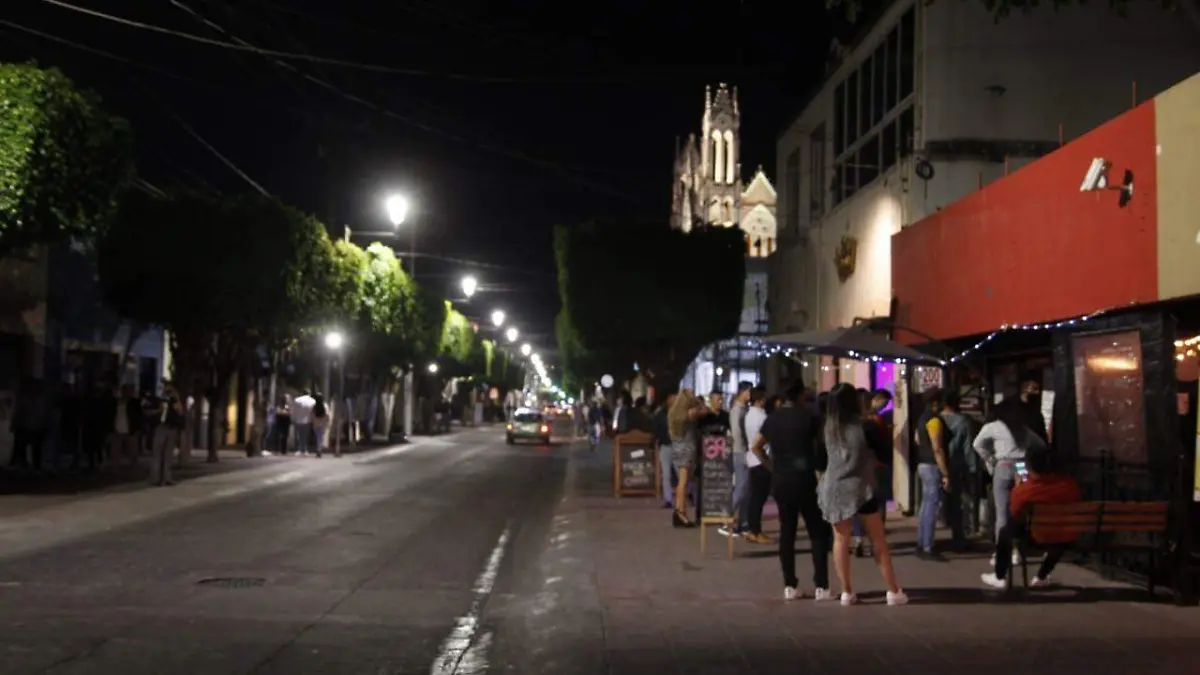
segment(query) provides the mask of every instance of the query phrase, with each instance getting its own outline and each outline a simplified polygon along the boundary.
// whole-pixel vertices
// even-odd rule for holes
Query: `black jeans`
[[[772,478],[772,492],[778,507],[780,524],[779,554],[785,586],[798,587],[795,569],[795,543],[800,517],[804,520],[806,530],[809,536],[814,567],[814,586],[829,589],[828,560],[832,542],[832,528],[823,518],[817,501],[815,476],[787,474],[783,475],[775,474]]]
[[[1010,520],[1000,531],[997,539],[995,565],[995,574],[998,578],[1005,579],[1011,566],[1012,553],[1014,542],[1017,538],[1027,538],[1026,531],[1026,523],[1022,520]],[[1044,544],[1047,553],[1036,575],[1040,579],[1048,578],[1068,547],[1068,544]]]
[[[749,497],[747,509],[747,522],[749,531],[753,534],[762,534],[762,515],[764,506],[770,494],[772,482],[771,473],[765,466],[760,465],[749,468]]]

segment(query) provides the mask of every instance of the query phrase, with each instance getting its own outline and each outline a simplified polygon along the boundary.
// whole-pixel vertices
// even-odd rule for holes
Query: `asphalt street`
[[[280,460],[209,485],[189,485],[83,498],[76,504],[31,512],[0,527],[0,672],[6,675],[110,673],[264,674],[540,672],[528,659],[541,649],[523,625],[537,610],[544,577],[535,563],[553,541],[554,511],[564,491],[568,450],[565,446],[507,445],[498,426],[342,458]]]

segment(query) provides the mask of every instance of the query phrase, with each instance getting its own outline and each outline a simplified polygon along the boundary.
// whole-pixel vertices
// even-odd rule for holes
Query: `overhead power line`
[[[584,84],[619,83],[632,81],[627,77],[559,78],[498,76],[453,72],[436,72],[427,70],[358,62],[351,60],[256,47],[242,42],[227,42],[130,19],[67,3],[60,0],[41,0],[46,3],[65,9],[134,28],[149,31],[208,46],[230,50],[255,53],[264,56],[340,67],[378,73],[428,78],[499,84]]]
[[[560,172],[565,177],[583,186],[632,202],[636,201],[628,194],[582,176],[570,167],[556,161],[544,159],[475,140],[425,123],[415,119],[395,112],[371,101],[346,91],[291,64],[263,53],[265,57],[281,67],[292,72],[308,81],[356,104],[370,109],[380,114],[431,134],[497,154],[521,160],[543,168]],[[255,47],[204,16],[179,0],[170,0],[172,4],[201,20],[207,25],[236,41],[240,46]],[[43,0],[57,4],[59,0]]]
[[[629,196],[603,184],[592,182],[578,174],[618,174],[629,175],[630,172],[604,167],[569,165],[553,160],[534,158],[493,143],[485,144],[427,124],[391,111],[364,100],[355,100],[355,96],[311,76],[282,61],[275,61],[276,64],[317,85],[357,104],[366,106],[407,126],[488,152],[536,164],[541,167],[555,170],[556,175],[593,189],[629,200]],[[85,52],[175,80],[188,83],[214,91],[229,91],[240,96],[247,96],[248,92],[232,90],[229,86],[203,80],[140,61],[0,18],[0,25]],[[272,110],[284,110],[290,113],[303,114],[299,108],[272,106]]]

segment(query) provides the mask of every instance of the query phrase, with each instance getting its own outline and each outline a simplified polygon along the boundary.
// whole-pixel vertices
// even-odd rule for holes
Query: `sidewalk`
[[[897,573],[912,602],[906,607],[884,605],[882,583],[871,559],[854,559],[853,573],[862,606],[843,608],[836,602],[816,604],[811,599],[785,604],[776,548],[737,542],[735,559],[726,559],[725,539],[710,529],[708,554],[700,554],[699,530],[672,529],[669,512],[656,499],[612,498],[610,455],[604,447],[594,454],[575,446],[571,460],[575,477],[562,506],[584,546],[575,553],[589,562],[603,620],[605,659],[612,673],[672,672],[705,673],[963,672],[982,673],[1051,672],[1144,673],[1176,665],[1176,672],[1200,672],[1195,642],[1200,626],[1200,610],[1177,608],[1165,602],[1150,602],[1146,591],[1107,581],[1082,568],[1063,563],[1053,577],[1061,586],[1037,592],[1030,602],[981,586],[978,575],[987,570],[988,553],[968,554],[948,562],[924,562],[912,556],[915,530],[910,520],[897,517],[888,522]],[[811,560],[803,533],[798,544],[797,570],[805,591],[811,595]]]

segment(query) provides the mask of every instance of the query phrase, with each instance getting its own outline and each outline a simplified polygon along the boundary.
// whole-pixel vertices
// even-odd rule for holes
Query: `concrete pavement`
[[[543,578],[538,612],[525,616],[517,639],[502,640],[492,661],[520,673],[648,673],[727,674],[911,672],[930,673],[1200,673],[1200,610],[1147,601],[1146,591],[1107,581],[1081,568],[1065,564],[1054,575],[1061,586],[1040,593],[1028,604],[981,586],[978,575],[988,568],[986,551],[942,563],[919,561],[912,555],[915,532],[911,521],[895,520],[891,525],[898,577],[913,600],[909,606],[890,607],[883,604],[883,586],[871,560],[855,560],[854,575],[863,605],[843,609],[838,603],[782,602],[782,580],[774,546],[738,545],[736,559],[726,559],[723,539],[715,535],[707,556],[700,553],[698,532],[670,528],[668,512],[652,499],[612,499],[609,453],[577,451],[568,469],[569,484],[554,520],[555,533],[536,573]],[[812,578],[806,542],[802,535],[797,567],[802,582]]]
[[[1068,566],[1058,576],[1067,586],[1030,605],[1004,601],[978,585],[981,558],[923,563],[908,555],[909,528],[897,526],[898,571],[914,602],[905,608],[881,605],[878,578],[868,561],[855,562],[863,607],[782,602],[778,566],[772,547],[739,547],[739,557],[727,561],[720,546],[701,556],[697,532],[669,528],[668,513],[652,500],[611,498],[609,454],[584,447],[505,446],[501,427],[490,427],[346,458],[303,461],[303,470],[270,467],[192,481],[173,490],[146,490],[81,501],[73,512],[42,512],[43,528],[0,526],[0,674],[183,673],[371,673],[569,675],[688,673],[1037,672],[1146,673],[1166,667],[1177,673],[1200,672],[1195,642],[1200,630],[1198,610],[1144,603],[1143,595]]]

